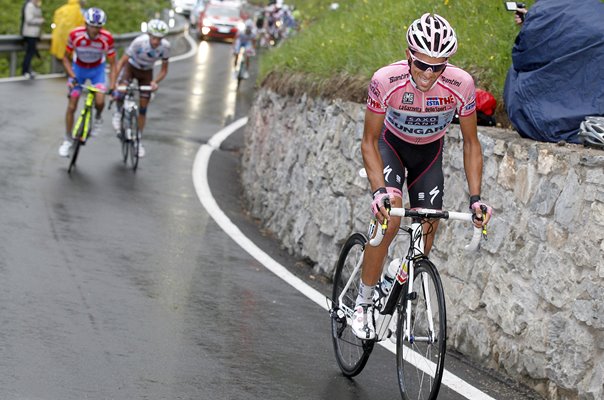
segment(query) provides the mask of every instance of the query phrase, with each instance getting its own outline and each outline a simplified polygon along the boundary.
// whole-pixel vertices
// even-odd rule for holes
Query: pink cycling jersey
[[[75,54],[74,61],[77,65],[86,68],[92,68],[97,66],[105,61],[105,56],[110,57],[115,55],[114,40],[110,32],[102,28],[94,40],[89,38],[85,25],[72,30],[69,35],[66,48],[68,52]]]
[[[423,92],[417,89],[411,77],[408,63],[405,59],[379,69],[373,76],[368,91],[367,107],[370,111],[380,114],[385,114],[385,125],[396,136],[407,142],[415,144],[423,144],[435,141],[443,137],[457,110],[461,117],[471,115],[475,110],[475,87],[472,77],[465,71],[450,64],[427,92]]]

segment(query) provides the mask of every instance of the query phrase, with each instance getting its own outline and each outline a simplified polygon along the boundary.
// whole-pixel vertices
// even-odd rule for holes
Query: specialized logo
[[[386,182],[389,182],[389,176],[392,171],[392,167],[391,169],[390,165],[388,165],[384,167],[383,171],[384,177]]]
[[[414,93],[410,92],[405,92],[403,96],[403,104],[413,104],[414,102]]]
[[[424,192],[419,192],[418,195],[418,200],[420,201],[424,201],[425,197],[425,196]]]
[[[434,203],[434,200],[437,195],[439,195],[440,191],[438,188],[438,186],[434,187],[429,193],[431,196],[430,202],[433,206]]]
[[[447,105],[451,104],[455,104],[455,100],[453,96],[451,95],[447,97],[427,97],[426,100],[426,106],[431,107]]]

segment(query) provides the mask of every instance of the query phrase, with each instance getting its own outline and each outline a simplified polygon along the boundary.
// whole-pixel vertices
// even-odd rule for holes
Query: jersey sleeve
[[[468,76],[463,87],[462,96],[462,103],[460,104],[458,112],[461,117],[469,116],[476,111],[476,91],[474,81],[472,77],[468,73]]]
[[[171,52],[171,45],[169,41],[164,39],[163,41],[162,39],[162,45],[164,48],[164,50],[161,57],[162,60],[168,60],[170,56]]]
[[[114,39],[111,33],[107,32],[107,49],[106,54],[108,58],[111,57],[115,56],[116,54]]]
[[[379,72],[378,70],[373,76],[368,88],[367,105],[367,109],[375,113],[380,114],[385,114],[387,109],[384,99],[385,88],[383,86],[380,79]]]
[[[66,44],[66,52],[72,53],[74,50],[74,42],[75,34],[73,30],[69,33]]]
[[[125,54],[129,57],[131,58],[135,56],[137,51],[137,47],[141,47],[139,45],[139,41],[138,37],[131,42],[125,51]]]

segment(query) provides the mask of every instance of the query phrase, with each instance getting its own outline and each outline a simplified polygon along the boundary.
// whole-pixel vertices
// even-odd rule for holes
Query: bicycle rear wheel
[[[337,362],[344,375],[350,377],[358,375],[363,369],[373,349],[374,341],[361,340],[353,333],[349,323],[351,319],[359,287],[359,275],[352,277],[353,282],[346,292],[340,304],[339,298],[351,276],[356,265],[361,262],[367,240],[361,233],[355,233],[348,238],[343,247],[338,260],[334,276],[332,299],[332,338]]]
[[[129,143],[130,145],[130,156],[131,166],[134,172],[137,170],[139,159],[140,133],[138,125],[138,114],[136,111],[132,111],[129,116],[130,120],[130,135],[131,135]]]
[[[75,169],[77,159],[79,154],[80,147],[82,143],[81,140],[84,130],[84,121],[86,117],[84,114],[82,121],[81,121],[77,132],[75,138],[72,138],[73,143],[71,151],[71,156],[69,165],[68,170],[69,175],[74,167]]]
[[[446,314],[445,299],[441,281],[436,267],[427,259],[421,259],[415,262],[413,288],[411,308],[407,310],[407,301],[404,300],[397,327],[397,366],[399,386],[403,400],[436,400],[439,391],[443,373],[446,349]],[[407,313],[410,313],[410,338],[404,338]],[[404,295],[407,296],[405,285]]]

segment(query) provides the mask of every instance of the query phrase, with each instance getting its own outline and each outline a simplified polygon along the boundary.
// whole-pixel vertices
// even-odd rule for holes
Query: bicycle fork
[[[427,274],[423,274],[421,283],[424,296],[426,317],[428,324],[428,337],[417,337],[412,334],[411,327],[412,301],[417,300],[417,294],[414,290],[414,280],[415,276],[414,259],[423,255],[424,245],[424,240],[422,226],[420,223],[414,222],[411,226],[411,230],[412,238],[419,238],[415,241],[411,256],[408,256],[408,288],[407,295],[405,299],[406,303],[405,311],[405,320],[403,336],[403,340],[407,340],[411,343],[417,341],[433,343],[436,341],[434,334],[434,325],[429,287],[429,283]]]
[[[81,137],[78,139],[82,142],[85,142],[87,138],[90,127],[92,110],[94,99],[94,95],[87,95],[85,102],[85,105],[80,114],[80,118],[78,118],[72,130],[72,139],[77,139],[77,133],[79,130],[82,123],[84,124],[84,128]]]

